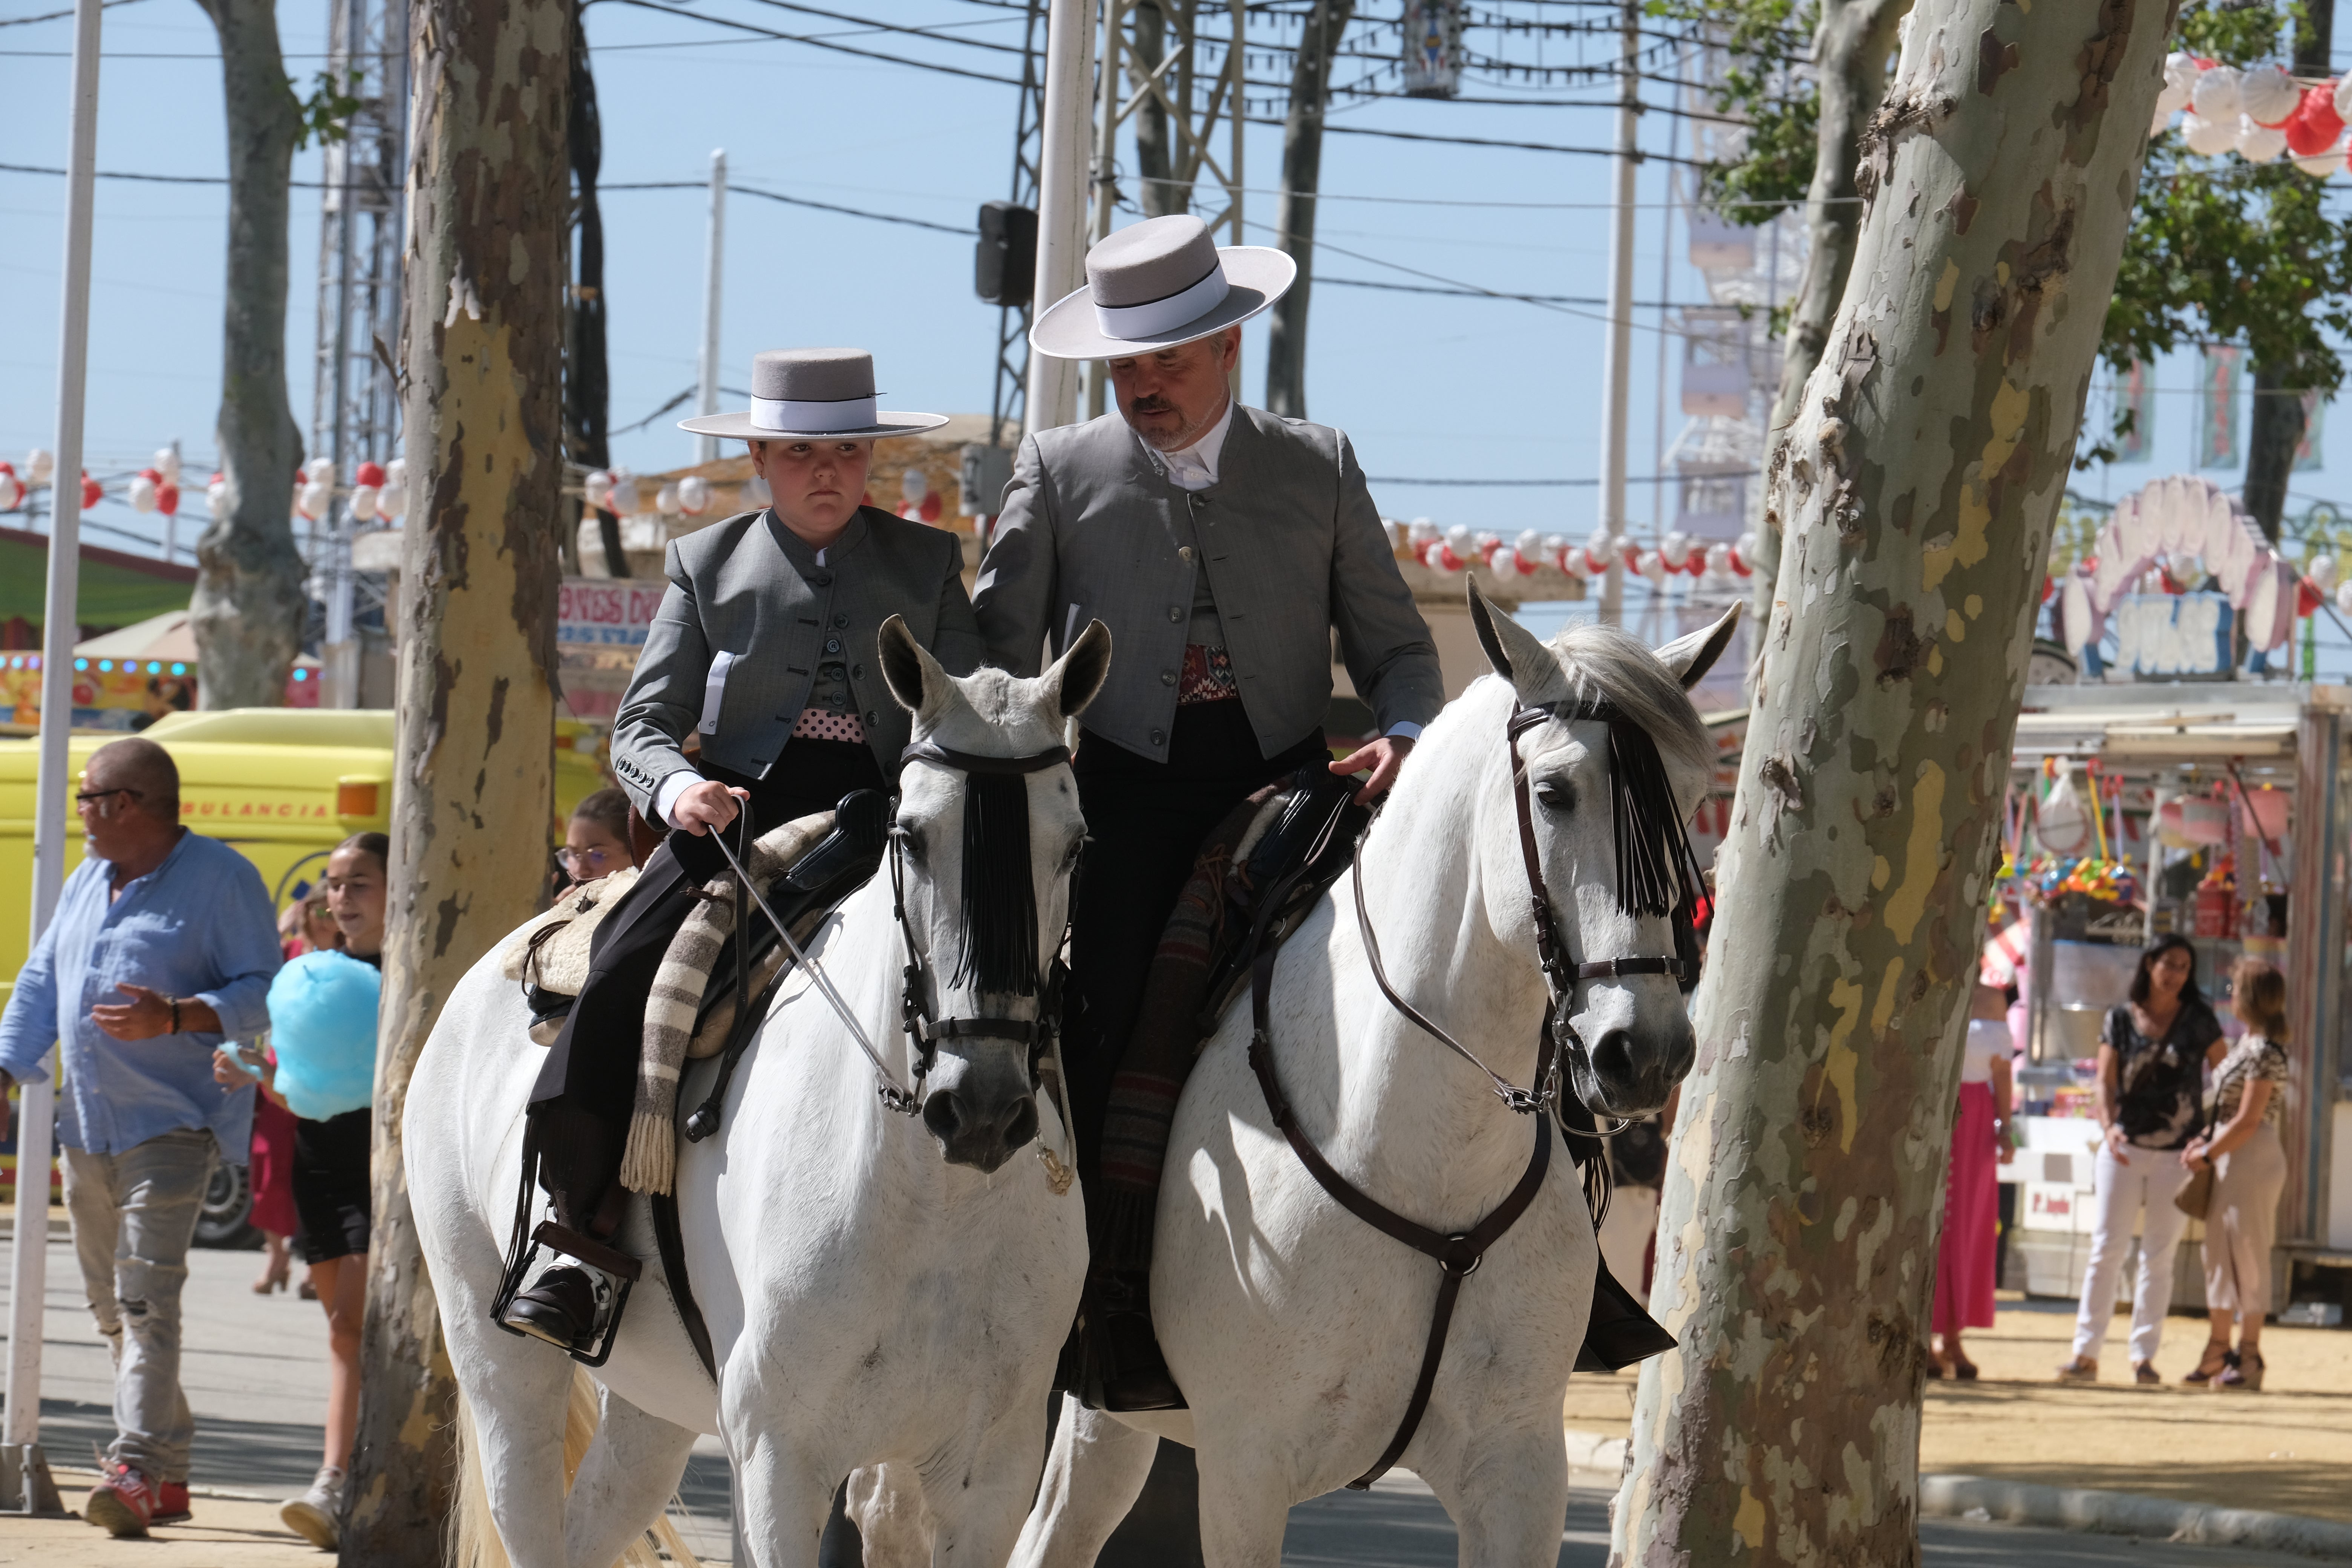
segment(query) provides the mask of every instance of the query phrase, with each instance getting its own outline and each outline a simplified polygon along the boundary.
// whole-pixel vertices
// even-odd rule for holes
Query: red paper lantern
[[[2332,83],[2305,89],[2295,112],[2284,126],[2290,153],[2298,157],[2313,157],[2327,152],[2343,132],[2345,121],[2335,107]]]
[[[82,474],[80,505],[83,510],[89,510],[98,505],[104,494],[102,488],[98,482],[90,479],[86,471]]]
[[[354,477],[354,484],[361,486],[370,486],[381,488],[385,482],[385,471],[382,466],[373,461],[366,461],[359,465]]]
[[[179,486],[169,484],[158,485],[156,500],[157,511],[168,517],[175,515],[180,502],[181,493]]]

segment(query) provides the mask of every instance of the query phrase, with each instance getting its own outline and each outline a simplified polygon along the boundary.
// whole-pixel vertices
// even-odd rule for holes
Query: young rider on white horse
[[[528,1150],[562,1226],[593,1242],[607,1242],[622,1222],[627,1194],[618,1180],[634,1101],[647,990],[668,944],[707,881],[726,868],[715,833],[739,833],[738,812],[750,812],[752,837],[799,817],[829,810],[852,791],[887,791],[909,736],[909,715],[891,700],[874,651],[877,628],[894,614],[950,674],[970,672],[982,654],[955,536],[863,504],[875,439],[936,428],[945,416],[877,410],[871,355],[854,349],[803,349],[757,354],[749,412],[681,421],[692,432],[743,439],[773,500],[671,543],[665,569],[670,582],[617,713],[612,749],[614,771],[645,821],[671,831],[596,932],[590,975],[549,1054],[532,1098]],[[596,1277],[583,1265],[551,1268],[509,1308],[507,1324],[570,1350],[610,1339]],[[699,737],[698,762],[683,751],[688,737]]]

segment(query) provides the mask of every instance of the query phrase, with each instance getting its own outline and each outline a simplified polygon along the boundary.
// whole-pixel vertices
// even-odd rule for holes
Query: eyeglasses
[[[556,851],[557,858],[570,873],[584,879],[592,875],[600,876],[622,858],[618,853],[602,847],[576,850],[567,847]]]
[[[125,787],[120,788],[78,792],[74,797],[77,810],[86,815],[94,814],[101,818],[110,818],[113,814],[112,796],[127,795],[135,800],[144,799],[144,791]]]

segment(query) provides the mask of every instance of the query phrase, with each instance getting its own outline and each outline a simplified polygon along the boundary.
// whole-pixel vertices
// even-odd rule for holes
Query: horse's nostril
[[[925,1098],[922,1110],[922,1120],[929,1130],[943,1142],[952,1143],[958,1134],[963,1121],[958,1098],[951,1089],[937,1089]]]
[[[1605,1080],[1624,1083],[1635,1077],[1633,1037],[1628,1030],[1618,1028],[1607,1031],[1594,1045],[1591,1051],[1591,1060],[1594,1071]]]
[[[1024,1096],[1008,1110],[1002,1130],[1004,1148],[1017,1149],[1024,1145],[1038,1134],[1039,1120],[1034,1097]]]

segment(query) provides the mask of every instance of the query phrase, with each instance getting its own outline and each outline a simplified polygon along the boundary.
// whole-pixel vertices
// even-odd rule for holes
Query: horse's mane
[[[1648,647],[1618,627],[1598,624],[1570,624],[1548,644],[1561,660],[1571,700],[1593,700],[1604,697],[1651,736],[1670,773],[1707,777],[1714,767],[1715,748],[1679,680]]]

